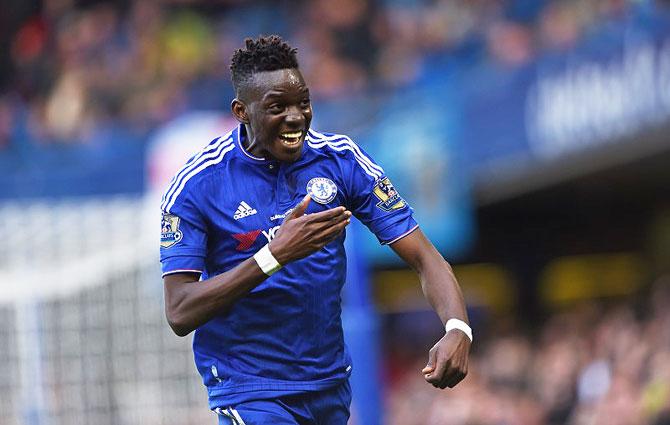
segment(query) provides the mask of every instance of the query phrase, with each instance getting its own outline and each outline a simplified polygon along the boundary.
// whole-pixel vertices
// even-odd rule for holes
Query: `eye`
[[[283,111],[283,107],[280,104],[274,103],[270,105],[269,105],[267,109],[269,113],[276,114],[280,113]]]
[[[301,101],[301,106],[304,108],[309,108],[311,106],[311,102],[309,98],[306,98]]]

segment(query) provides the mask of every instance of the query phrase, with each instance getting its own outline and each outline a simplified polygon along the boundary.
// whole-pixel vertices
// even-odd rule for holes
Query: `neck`
[[[246,137],[242,139],[242,145],[245,150],[250,154],[256,157],[261,158],[265,157],[265,153],[257,142],[249,125],[248,124],[244,124],[245,131]]]

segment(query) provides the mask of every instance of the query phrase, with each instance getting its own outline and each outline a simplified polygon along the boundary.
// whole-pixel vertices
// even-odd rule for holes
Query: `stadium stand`
[[[396,354],[387,370],[396,371],[390,378],[387,419],[389,424],[491,425],[496,424],[645,424],[662,425],[670,421],[670,299],[670,282],[666,276],[659,279],[648,294],[635,301],[623,299],[600,303],[592,301],[552,314],[545,323],[527,332],[519,331],[529,327],[504,321],[502,325],[492,324],[471,360],[471,372],[463,385],[450,392],[435,392],[425,386],[418,372],[425,362],[423,353],[412,358],[400,348],[403,342],[396,340],[390,343]]]

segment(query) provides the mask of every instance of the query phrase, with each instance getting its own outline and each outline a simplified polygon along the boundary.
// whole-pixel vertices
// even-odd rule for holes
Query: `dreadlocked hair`
[[[278,35],[272,35],[268,36],[261,36],[256,39],[249,38],[245,39],[245,48],[237,49],[233,54],[230,67],[232,81],[235,91],[238,92],[239,87],[249,81],[254,73],[266,71],[271,71],[283,69],[298,68],[298,64],[296,55],[297,50],[284,41]]]

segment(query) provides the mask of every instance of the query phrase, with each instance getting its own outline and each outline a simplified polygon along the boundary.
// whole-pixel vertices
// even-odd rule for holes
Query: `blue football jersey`
[[[308,192],[312,198],[306,214],[344,205],[375,234],[381,243],[392,243],[418,228],[411,209],[397,192],[380,166],[346,136],[320,133],[309,129],[300,159],[290,164],[254,157],[244,150],[243,141],[246,136],[244,126],[240,126],[229,133],[210,142],[176,174],[162,200],[161,260],[163,275],[182,272],[199,272],[203,279],[225,272],[251,256],[271,240],[287,215]],[[194,331],[193,346],[196,364],[208,389],[211,408],[233,405],[247,400],[324,389],[340,383],[350,375],[351,361],[344,343],[341,322],[341,289],[345,280],[346,264],[343,235],[310,256],[286,265],[235,303],[230,310],[214,318]]]

